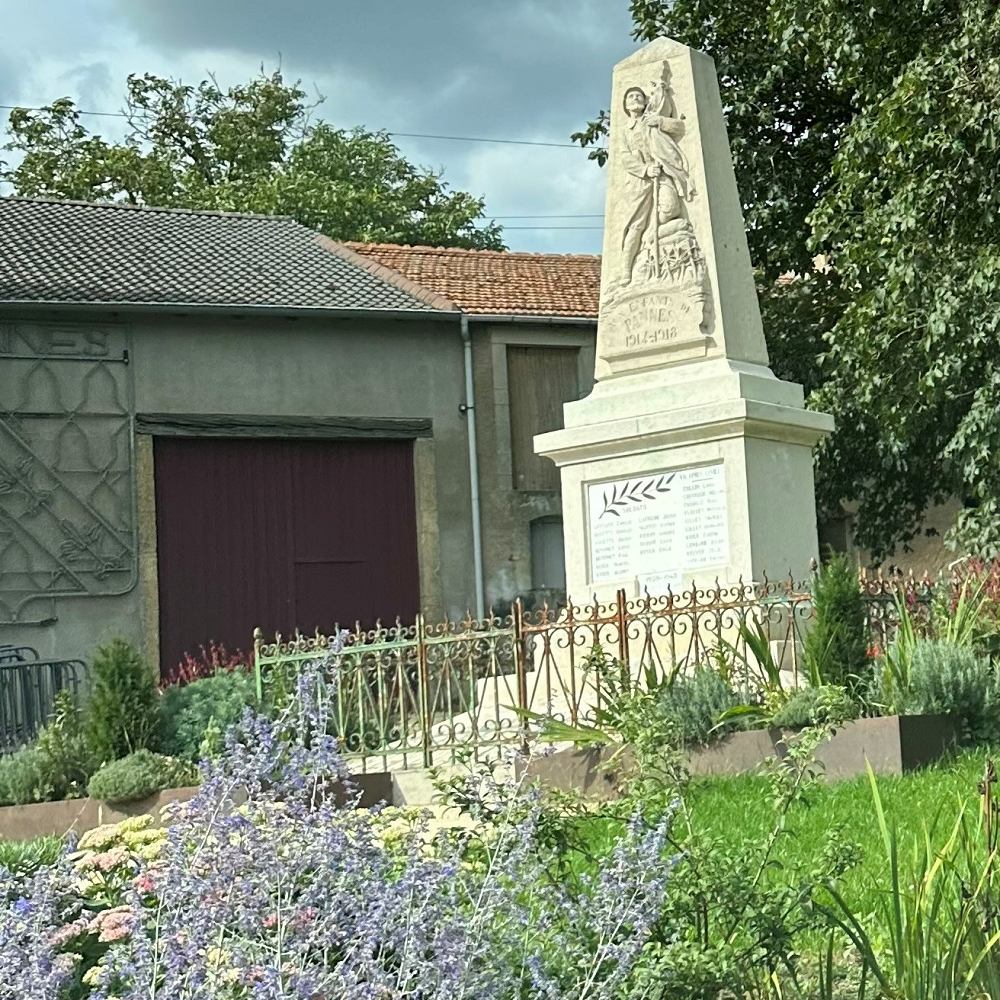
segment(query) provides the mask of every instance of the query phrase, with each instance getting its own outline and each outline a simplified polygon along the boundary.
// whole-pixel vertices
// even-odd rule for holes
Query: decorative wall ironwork
[[[57,597],[119,595],[132,589],[137,579],[137,538],[133,451],[133,391],[127,332],[121,327],[21,322],[0,324],[0,623],[27,623],[54,618]]]
[[[360,628],[265,642],[260,629],[254,635],[255,667],[260,695],[281,676],[285,681],[307,662],[324,661],[336,679],[336,729],[345,756],[362,770],[422,767],[456,759],[460,753],[487,754],[525,739],[524,711],[548,715],[574,725],[591,721],[602,700],[601,678],[588,657],[596,645],[629,667],[633,675],[650,670],[660,679],[700,664],[712,663],[722,638],[734,646],[735,685],[751,691],[760,681],[739,626],[760,624],[770,641],[772,654],[796,685],[800,681],[802,640],[813,610],[808,586],[789,581],[692,590],[629,601],[621,590],[612,603],[526,611],[519,600],[508,616],[427,625],[423,618],[367,631]],[[884,648],[897,629],[897,595],[912,605],[928,606],[932,592],[932,580],[861,578],[873,648]]]

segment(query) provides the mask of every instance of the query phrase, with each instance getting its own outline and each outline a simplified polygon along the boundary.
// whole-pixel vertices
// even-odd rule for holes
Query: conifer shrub
[[[246,671],[225,671],[180,685],[172,685],[164,690],[161,706],[162,730],[161,748],[165,753],[195,762],[200,759],[206,738],[210,731],[220,733],[239,720],[246,708],[255,702],[256,692],[254,677]]]
[[[115,639],[108,645],[98,649],[91,664],[90,677],[90,694],[86,709],[86,730],[92,751],[99,762],[107,763],[140,749],[156,749],[160,732],[159,698],[153,674],[138,652],[123,639]]]
[[[834,554],[815,575],[813,589],[814,620],[806,636],[804,647],[804,659],[812,687],[835,685],[846,687],[853,693],[865,684],[871,673],[871,665],[868,659],[868,629],[864,602],[859,585],[856,568],[847,555]]]

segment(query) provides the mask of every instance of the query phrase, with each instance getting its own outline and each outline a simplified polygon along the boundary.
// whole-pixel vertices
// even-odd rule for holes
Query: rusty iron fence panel
[[[333,631],[330,635],[298,635],[266,641],[259,628],[254,635],[255,665],[259,698],[280,678],[294,674],[304,662],[322,662],[336,680],[336,728],[345,756],[360,769],[403,769],[455,762],[462,753],[483,756],[526,739],[525,712],[548,715],[574,725],[591,721],[602,702],[602,682],[590,659],[596,645],[633,673],[651,671],[661,682],[699,665],[716,663],[721,645],[726,646],[735,686],[751,693],[760,683],[743,625],[764,632],[773,655],[794,685],[803,680],[802,642],[814,609],[808,587],[789,581],[690,589],[682,593],[631,600],[620,590],[612,602],[528,611],[516,601],[509,615],[428,624],[421,615],[413,623]],[[864,577],[860,580],[873,652],[890,642],[898,623],[897,600],[919,609],[929,607],[934,585],[931,579]]]

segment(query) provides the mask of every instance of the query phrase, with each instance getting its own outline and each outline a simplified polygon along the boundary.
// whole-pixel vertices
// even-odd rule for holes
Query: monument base
[[[804,410],[802,387],[776,378],[768,367],[719,358],[601,380],[587,398],[565,405],[565,429],[535,437],[535,450],[553,459],[561,472],[568,595],[577,602],[607,599],[622,587],[630,598],[706,585],[748,583],[790,574],[804,580],[817,553],[812,447],[834,427],[830,415]]]

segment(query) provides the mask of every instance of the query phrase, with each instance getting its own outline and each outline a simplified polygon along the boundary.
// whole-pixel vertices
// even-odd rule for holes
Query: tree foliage
[[[1000,191],[1000,15],[991,0],[915,0],[859,6],[849,0],[676,0],[631,0],[636,39],[647,40],[665,34],[709,53],[716,61],[752,258],[759,274],[762,312],[776,373],[814,389],[809,405],[833,412],[839,428],[820,450],[817,482],[820,504],[829,512],[854,503],[856,541],[881,556],[914,537],[927,506],[956,494],[968,503],[954,530],[954,543],[985,554],[1000,551],[1000,414],[993,401],[1000,384],[1000,242],[997,215]],[[599,141],[608,120],[604,114],[575,137],[585,145]],[[827,274],[814,273],[810,259],[822,252],[834,266]],[[804,277],[791,285],[777,285],[774,278],[790,270]]]
[[[985,555],[1000,550],[1000,420],[995,398],[1000,384],[1000,186],[1000,13],[990,0],[923,0],[863,9],[839,0],[806,5],[786,0],[789,41],[818,73],[821,66],[856,90],[858,109],[831,165],[831,180],[811,216],[814,245],[830,251],[849,299],[828,337],[824,384],[814,402],[835,412],[841,429],[820,452],[821,487],[827,502],[856,498],[863,541],[883,549],[893,538],[911,538],[927,505],[955,494],[968,503],[953,533],[955,543]]]
[[[120,201],[161,206],[285,214],[336,239],[491,248],[503,248],[500,226],[484,220],[484,199],[450,189],[439,173],[415,167],[402,156],[385,132],[339,129],[311,119],[315,108],[297,82],[288,84],[277,70],[224,90],[212,79],[193,86],[148,74],[128,77],[123,139],[111,141],[89,131],[73,101],[64,98],[39,111],[18,108],[9,115],[7,151],[18,154],[20,162],[0,173],[22,196]]]

